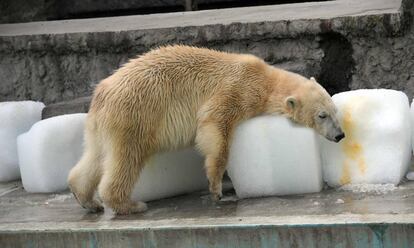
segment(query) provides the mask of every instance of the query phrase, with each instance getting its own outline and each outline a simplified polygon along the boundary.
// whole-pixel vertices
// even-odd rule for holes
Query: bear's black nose
[[[335,137],[335,141],[338,142],[344,138],[346,136],[344,135],[346,134],[342,133],[340,134]]]

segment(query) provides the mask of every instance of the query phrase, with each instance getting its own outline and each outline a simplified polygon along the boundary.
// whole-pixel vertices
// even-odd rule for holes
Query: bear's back
[[[100,82],[95,91],[94,98],[90,108],[97,112],[101,109],[114,109],[114,113],[120,109],[130,109],[130,112],[162,112],[166,109],[181,108],[197,109],[204,101],[213,95],[224,91],[231,92],[248,90],[248,83],[252,77],[245,74],[262,74],[260,67],[266,64],[263,61],[252,55],[235,54],[216,51],[208,49],[177,45],[158,48],[129,61],[113,74]]]

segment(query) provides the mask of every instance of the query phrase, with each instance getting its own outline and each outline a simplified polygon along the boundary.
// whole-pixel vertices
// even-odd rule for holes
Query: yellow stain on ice
[[[340,180],[340,184],[342,185],[349,184],[351,181],[349,167],[348,163],[345,161],[342,168],[342,172]]]
[[[344,153],[346,157],[343,165],[342,174],[339,182],[343,185],[351,182],[350,167],[353,160],[358,166],[359,170],[361,174],[365,174],[367,166],[365,160],[363,153],[363,148],[362,146],[355,137],[355,129],[356,131],[355,123],[352,117],[351,110],[351,105],[344,107],[342,122],[342,127],[346,136],[345,137],[341,145]],[[354,105],[355,103],[353,100],[352,102]]]

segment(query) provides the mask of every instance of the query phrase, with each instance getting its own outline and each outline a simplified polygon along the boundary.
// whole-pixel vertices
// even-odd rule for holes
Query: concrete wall
[[[262,248],[275,247],[305,247],[309,248],[324,247],[412,247],[414,243],[414,229],[412,224],[363,224],[355,225],[349,224],[347,225],[316,225],[282,226],[269,226],[265,225],[249,226],[202,227],[186,228],[157,229],[147,228],[143,230],[127,230],[99,231],[95,230],[79,231],[68,230],[57,232],[50,231],[34,232],[18,232],[0,233],[1,242],[4,247],[45,247],[49,248],[60,247],[136,247],[151,248],[156,247],[160,248],[167,247],[212,247],[216,248],[225,247],[229,248],[250,247]]]
[[[214,48],[220,50],[254,54],[266,60],[268,63],[300,73],[306,76],[315,76],[332,94],[349,89],[382,87],[403,90],[411,99],[414,94],[414,29],[412,21],[410,0],[405,2],[398,12],[374,14],[344,17],[284,20],[238,23],[206,25],[181,25],[167,27],[101,32],[81,32],[28,34],[8,31],[13,28],[21,28],[21,26],[0,25],[0,101],[30,99],[53,103],[91,94],[94,85],[110,74],[121,64],[133,57],[161,44],[181,43]],[[111,19],[110,23],[115,22],[119,19]],[[193,17],[196,21],[200,13]],[[261,15],[256,10],[255,15]],[[96,19],[97,24],[102,20]]]
[[[147,47],[142,45],[131,49],[127,48],[123,49],[116,47],[104,51],[95,49],[84,52],[47,51],[26,53],[22,52],[15,53],[11,56],[0,56],[0,80],[4,83],[0,84],[0,100],[30,99],[41,100],[48,103],[71,99],[81,96],[89,95],[94,85],[107,76],[130,58],[147,51],[152,45]],[[315,37],[307,39],[290,40],[232,41],[222,44],[214,44],[207,42],[179,42],[203,46],[225,51],[251,53],[263,58],[270,63],[310,76],[316,76],[320,74],[320,65],[324,54]]]
[[[414,29],[412,24],[410,28],[402,37],[392,37],[371,39],[355,38],[349,39],[352,45],[353,51],[352,57],[355,62],[352,79],[349,83],[351,89],[366,88],[387,88],[400,90],[405,92],[411,101],[414,95]]]
[[[60,19],[78,18],[106,16],[112,16],[118,14],[128,15],[148,12],[173,11],[184,10],[185,0],[142,0],[138,1],[134,0],[67,0],[64,1],[60,0],[2,0],[0,3],[0,23],[13,23],[37,21],[55,20]]]

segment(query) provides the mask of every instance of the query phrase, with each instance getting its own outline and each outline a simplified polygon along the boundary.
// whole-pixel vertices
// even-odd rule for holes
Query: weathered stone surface
[[[373,0],[367,1],[348,0],[342,1],[280,5],[192,12],[63,21],[0,25],[0,101],[30,99],[53,103],[90,95],[95,84],[113,72],[120,64],[158,45],[178,43],[202,46],[228,51],[251,53],[263,58],[271,64],[295,71],[308,76],[315,76],[332,93],[349,89],[384,86],[403,90],[411,97],[414,92],[411,73],[414,47],[411,24],[412,20],[407,10],[411,6],[403,8],[400,0]]]
[[[313,2],[308,3],[262,6],[244,8],[222,9],[191,12],[181,12],[164,14],[142,15],[76,20],[13,24],[6,24],[0,25],[0,36],[41,35],[96,33],[111,33],[117,36],[121,33],[134,34],[138,31],[146,31],[144,34],[150,30],[168,32],[166,29],[176,28],[172,30],[177,32],[181,28],[202,27],[208,30],[214,29],[216,34],[228,34],[224,37],[212,35],[212,39],[218,40],[229,37],[238,40],[245,38],[268,38],[294,37],[306,34],[312,34],[325,33],[330,31],[344,33],[351,32],[358,35],[387,34],[391,35],[400,32],[403,25],[405,13],[401,8],[403,0],[371,0],[362,2],[357,0],[345,0],[341,1]],[[184,35],[178,33],[179,38]]]
[[[52,117],[65,114],[80,113],[87,113],[89,110],[89,106],[91,101],[91,97],[82,97],[69,101],[61,102],[53,104],[51,104],[45,107],[42,112],[42,119],[46,119]]]
[[[387,88],[400,90],[406,92],[410,100],[414,95],[414,27],[410,31],[406,36],[397,38],[382,38],[369,41],[362,39],[353,39],[351,42],[354,50],[353,57],[356,62],[355,71],[350,86],[352,89],[363,88]]]
[[[0,3],[0,23],[9,23],[24,22],[46,20],[47,18],[47,10],[49,5],[47,0],[2,0]]]
[[[103,1],[89,0],[69,0],[65,1],[55,0],[2,0],[0,3],[0,23],[16,23],[38,21],[54,20],[74,18],[80,18],[106,16],[113,16],[117,14],[128,15],[144,13],[153,13],[171,11],[184,11],[185,0],[142,0],[138,1],[132,0],[107,0]]]
[[[137,1],[135,0],[107,0],[103,1],[91,0],[68,0],[64,1],[58,0],[2,0],[0,3],[0,23],[16,23],[53,20],[101,17],[129,15],[175,12],[187,10],[186,5],[187,1],[190,3],[188,10],[207,9],[212,9],[216,7],[228,7],[242,5],[258,5],[253,1],[223,0],[144,0]],[[280,1],[274,0],[270,2],[262,1],[258,4],[275,4],[291,2],[295,2],[295,0],[284,0]]]
[[[412,5],[413,1],[404,2],[407,14],[410,18],[410,24],[405,32],[404,36],[388,37],[378,37],[374,39],[369,39],[362,37],[358,37],[352,36],[347,39],[352,45],[353,52],[352,57],[355,62],[352,78],[349,85],[351,89],[368,88],[384,88],[400,90],[405,92],[411,100],[414,96],[414,28],[412,16],[414,10]]]
[[[414,183],[410,181],[391,191],[361,193],[349,191],[328,190],[315,194],[237,200],[231,191],[225,190],[224,200],[216,204],[212,203],[207,192],[197,192],[192,194],[150,202],[148,212],[126,216],[115,216],[111,210],[93,215],[80,207],[70,192],[64,192],[57,194],[29,194],[23,190],[20,183],[0,184],[0,248],[29,247],[187,247],[338,247],[414,247]]]

